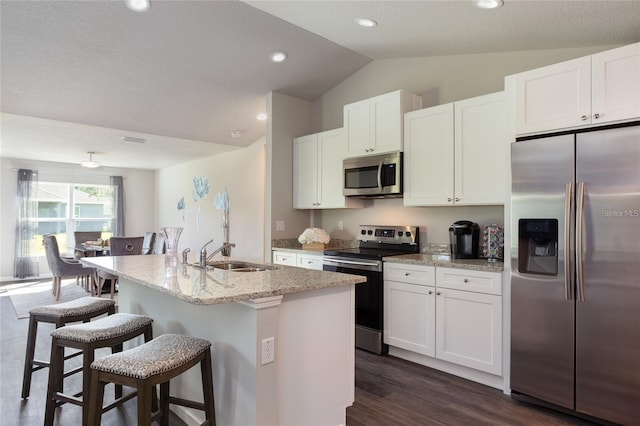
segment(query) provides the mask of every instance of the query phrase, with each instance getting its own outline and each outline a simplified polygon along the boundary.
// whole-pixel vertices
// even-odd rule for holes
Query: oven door
[[[386,353],[389,347],[382,342],[383,318],[383,285],[382,262],[377,260],[366,260],[325,256],[323,258],[323,270],[363,276],[367,278],[367,282],[355,285],[355,321],[356,325],[355,336],[356,347],[378,354]]]

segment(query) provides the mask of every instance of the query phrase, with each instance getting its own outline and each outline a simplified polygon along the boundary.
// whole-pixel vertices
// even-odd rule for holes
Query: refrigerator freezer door
[[[511,308],[511,387],[513,392],[524,394],[565,408],[574,409],[574,300],[566,278],[572,275],[572,264],[565,265],[567,243],[571,244],[573,239],[571,229],[572,202],[567,197],[567,191],[571,195],[574,179],[574,147],[575,135],[563,135],[512,144],[512,205],[511,278],[512,303]],[[548,219],[550,223],[557,221],[557,242],[554,248],[557,252],[557,268],[552,275],[520,272],[518,257],[519,243],[519,225],[521,219]],[[535,249],[534,254],[543,255],[540,250]],[[544,271],[553,270],[545,266]]]
[[[584,209],[576,215],[582,218],[582,246],[577,257],[582,256],[584,301],[576,303],[576,411],[621,424],[636,424],[640,418],[640,174],[640,127],[636,126],[578,134],[576,143],[577,161],[576,171],[578,186],[583,181],[584,191]]]

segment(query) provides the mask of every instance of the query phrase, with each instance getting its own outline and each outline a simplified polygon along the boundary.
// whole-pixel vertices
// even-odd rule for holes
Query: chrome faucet
[[[221,247],[220,247],[206,257],[205,263],[218,253],[223,252],[223,256],[228,256],[230,253],[230,248],[236,246],[236,243],[224,242]],[[205,254],[206,256],[206,251]]]
[[[200,261],[199,265],[202,267],[206,267],[206,263],[208,259],[207,256],[207,251],[206,249],[207,245],[208,245],[214,241],[214,239],[211,239],[203,245],[200,251]]]

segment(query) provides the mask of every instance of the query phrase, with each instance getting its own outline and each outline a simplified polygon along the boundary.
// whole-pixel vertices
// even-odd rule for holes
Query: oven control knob
[[[373,231],[372,230],[368,230],[367,233],[368,235],[372,235],[373,233]]]
[[[399,237],[402,237],[403,235],[403,231],[399,231],[398,234]]]
[[[365,235],[366,234],[366,230],[362,229],[361,232],[362,235]]]
[[[411,236],[411,232],[410,231],[406,231],[405,234],[406,237],[410,237]]]

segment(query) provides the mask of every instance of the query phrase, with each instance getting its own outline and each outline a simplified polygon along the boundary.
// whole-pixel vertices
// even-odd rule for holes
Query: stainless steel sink
[[[257,264],[253,263],[238,261],[211,261],[207,263],[207,266],[219,269],[229,270],[235,272],[255,272],[271,270],[280,269],[279,267],[270,265]]]

